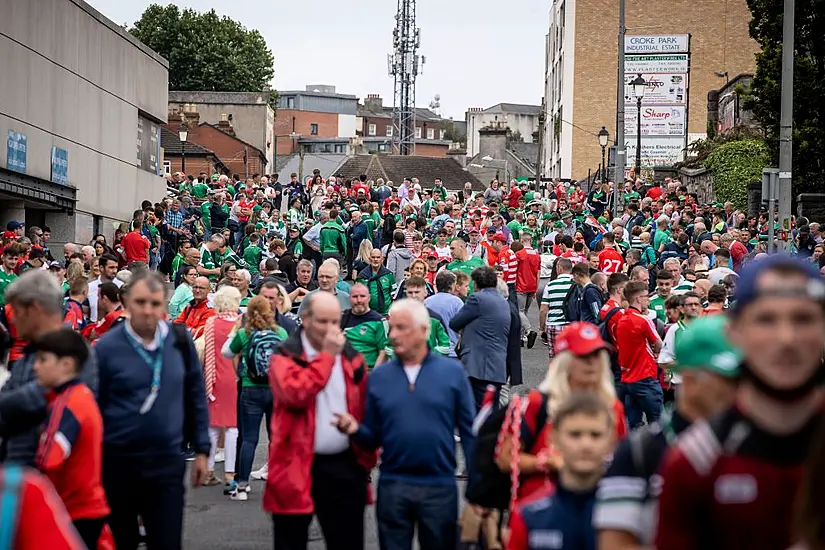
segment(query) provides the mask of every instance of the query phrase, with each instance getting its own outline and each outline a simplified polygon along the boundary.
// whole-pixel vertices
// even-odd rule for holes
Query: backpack
[[[2,479],[2,486],[0,486],[0,550],[10,550],[15,547],[15,537],[17,529],[19,509],[24,472],[20,466],[10,465],[4,468]]]
[[[618,363],[618,356],[613,338],[609,330],[609,323],[615,315],[622,310],[618,306],[610,309],[603,320],[597,326],[602,339],[613,347],[609,353],[611,364],[611,369],[615,374],[620,371],[620,367]]]
[[[579,303],[581,296],[581,288],[575,283],[573,283],[566,294],[562,304],[562,310],[564,313],[565,320],[569,323],[579,321],[580,317],[579,312]]]
[[[267,384],[269,380],[269,371],[270,359],[280,346],[281,341],[272,330],[255,330],[253,332],[245,354],[246,372],[252,382],[256,384]]]
[[[512,483],[510,474],[501,471],[495,461],[496,449],[499,437],[508,414],[512,414],[510,406],[499,409],[491,414],[480,428],[475,440],[475,450],[472,459],[474,467],[474,475],[467,488],[467,501],[486,508],[502,510],[508,509],[512,497],[511,493]],[[522,450],[531,448],[537,435],[541,432],[547,422],[547,394],[541,394],[541,401],[536,417],[534,434],[523,420],[521,426],[521,446]]]

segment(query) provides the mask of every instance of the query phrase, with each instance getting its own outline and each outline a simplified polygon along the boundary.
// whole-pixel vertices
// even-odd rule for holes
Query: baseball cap
[[[487,234],[495,234],[497,231],[498,230],[494,227],[490,226],[487,230]]]
[[[692,370],[706,370],[727,378],[736,378],[739,373],[739,365],[743,359],[741,351],[732,345],[726,335],[727,319],[726,315],[714,315],[698,318],[687,325],[686,329],[676,338],[674,371],[681,372]]]
[[[474,234],[472,233],[478,234],[479,232],[479,230],[477,228],[473,227],[467,232],[470,234]]]
[[[494,241],[498,241],[503,243],[507,243],[507,238],[501,233],[496,233],[496,234],[492,236],[489,240]]]
[[[825,283],[820,276],[816,266],[796,256],[785,254],[773,254],[753,261],[745,266],[741,271],[735,300],[730,312],[735,315],[752,302],[765,295],[777,295],[800,296],[819,301],[825,301]],[[759,289],[758,284],[759,278],[766,272],[784,268],[796,271],[805,277],[806,283],[803,289],[789,289],[787,293],[780,289]]]
[[[14,231],[22,227],[25,227],[25,223],[21,221],[17,220],[12,220],[7,223],[7,228],[6,226],[7,231]]]
[[[427,258],[430,259],[438,259],[439,257],[437,253],[433,252],[432,252],[428,254]]]
[[[585,356],[602,349],[611,349],[611,346],[603,340],[597,327],[591,323],[585,322],[573,322],[563,329],[556,338],[554,350],[557,352],[568,351],[578,356]]]
[[[17,235],[12,231],[5,231],[3,234],[3,239],[16,239]]]
[[[63,268],[63,264],[57,261],[53,261],[48,264],[48,267],[50,270],[55,269],[61,269]]]
[[[296,225],[293,225],[289,226],[289,231],[300,231],[300,228]]]

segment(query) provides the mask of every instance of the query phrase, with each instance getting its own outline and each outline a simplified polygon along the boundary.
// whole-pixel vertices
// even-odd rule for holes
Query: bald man
[[[208,277],[200,276],[194,280],[192,288],[193,299],[191,303],[187,305],[174,322],[185,325],[190,331],[195,339],[201,336],[207,320],[215,314],[215,311],[209,306],[207,297],[211,290],[211,286]]]

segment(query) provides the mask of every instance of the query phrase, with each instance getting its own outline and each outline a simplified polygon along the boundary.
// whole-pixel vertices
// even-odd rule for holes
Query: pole
[[[635,177],[640,178],[641,168],[641,119],[642,117],[641,112],[642,98],[637,98],[637,107],[638,111],[637,124],[637,144],[636,149],[635,172]]]
[[[185,143],[187,142],[183,141],[185,142],[181,142],[181,161],[182,163],[181,168],[181,172],[185,174],[186,174],[185,163]]]
[[[777,186],[777,178],[778,174],[776,169],[772,169],[769,174],[769,189],[770,191],[768,203],[768,253],[770,254],[776,252],[775,233],[776,196],[778,191]]]
[[[605,154],[606,150],[606,146],[601,146],[602,160],[601,165],[600,180],[603,182],[607,181],[607,177],[606,156]]]
[[[624,136],[625,103],[624,94],[625,52],[624,47],[626,28],[625,0],[619,0],[618,56],[617,77],[617,114],[615,146],[616,145],[614,196],[614,216],[619,217],[620,197],[620,189],[623,185],[626,154]]]
[[[781,225],[783,244],[783,248],[788,248],[788,239],[790,231],[792,172],[792,159],[793,149],[792,134],[794,59],[794,30],[795,0],[784,0],[783,21],[781,100],[779,143],[779,169],[778,180],[779,188],[777,193],[773,194],[779,196],[779,221]]]

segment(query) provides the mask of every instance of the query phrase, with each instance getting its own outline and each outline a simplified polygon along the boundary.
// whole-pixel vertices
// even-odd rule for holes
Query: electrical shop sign
[[[687,53],[689,50],[689,35],[685,34],[681,35],[661,35],[639,36],[625,36],[625,52],[631,54],[653,53],[657,54],[670,53]]]
[[[655,166],[667,166],[683,160],[685,145],[684,138],[680,136],[674,137],[652,137],[646,138],[642,141],[641,156],[641,167],[648,168]],[[629,167],[635,165],[636,151],[636,138],[631,138],[626,140],[626,149]]]

